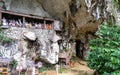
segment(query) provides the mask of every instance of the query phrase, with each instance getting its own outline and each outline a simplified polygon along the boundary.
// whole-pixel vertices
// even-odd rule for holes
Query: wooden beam
[[[54,21],[54,19],[45,17],[40,16],[36,15],[28,14],[16,12],[5,10],[0,9],[1,13],[4,13],[13,15],[25,17],[38,19],[42,19],[43,20],[44,19],[48,21]]]

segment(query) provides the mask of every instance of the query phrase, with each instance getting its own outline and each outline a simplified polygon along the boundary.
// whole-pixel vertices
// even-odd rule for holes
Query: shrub
[[[55,65],[50,64],[46,63],[43,63],[42,67],[40,68],[39,69],[40,72],[43,72],[47,70],[55,70]]]
[[[11,63],[12,67],[15,68],[16,68],[18,63],[14,58],[13,61]]]
[[[8,42],[12,42],[12,39],[6,36],[4,32],[3,32],[1,28],[0,29],[0,42],[6,42],[4,43]]]
[[[99,29],[96,34],[98,37],[94,39],[91,39],[90,42],[90,46],[91,50],[88,55],[87,62],[88,66],[92,69],[96,70],[95,74],[96,73],[98,73],[100,75],[120,75],[120,26],[114,25],[115,26],[111,26],[104,22],[102,25],[100,25]]]

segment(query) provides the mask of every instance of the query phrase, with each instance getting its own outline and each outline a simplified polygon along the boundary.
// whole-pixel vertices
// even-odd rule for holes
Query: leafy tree
[[[109,25],[105,22],[101,25],[100,25],[99,29],[96,34],[98,37],[94,39],[91,39],[90,41],[90,45],[91,51],[90,51],[87,59],[87,63],[90,68],[96,70],[96,72],[94,73],[101,75],[120,75],[120,26],[115,25],[111,26]]]

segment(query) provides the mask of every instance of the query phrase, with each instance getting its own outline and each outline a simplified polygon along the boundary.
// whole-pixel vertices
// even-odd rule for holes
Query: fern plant
[[[98,38],[92,39],[90,41],[90,45],[91,51],[90,51],[87,59],[87,63],[90,68],[96,70],[96,72],[94,73],[101,75],[120,75],[120,26],[115,26],[117,25],[111,26],[104,22],[102,25],[100,25],[98,32],[95,34],[99,37]]]

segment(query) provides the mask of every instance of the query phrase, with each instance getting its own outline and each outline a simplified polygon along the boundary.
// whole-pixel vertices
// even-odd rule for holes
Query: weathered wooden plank
[[[6,10],[8,11],[0,9],[1,13],[4,13],[13,15],[25,17],[37,19],[41,19],[44,20],[42,19],[49,21],[54,21],[54,19],[45,17],[40,16],[36,15],[28,14],[17,12],[10,11]]]

